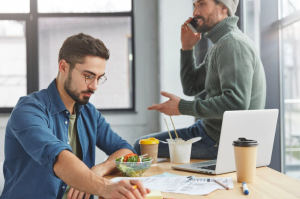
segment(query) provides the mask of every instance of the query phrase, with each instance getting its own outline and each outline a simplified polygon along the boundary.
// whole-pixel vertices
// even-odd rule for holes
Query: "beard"
[[[64,83],[64,88],[67,93],[76,103],[80,105],[84,105],[88,103],[90,97],[88,97],[84,96],[81,100],[80,95],[81,94],[75,90],[72,90],[71,87],[72,81],[71,72],[73,71],[69,71],[68,77],[66,81]],[[94,92],[90,90],[86,90],[88,91],[82,91],[81,93],[91,93],[93,94]]]
[[[202,21],[202,25],[199,25],[197,22],[196,30],[201,33],[209,32],[209,31],[213,29],[216,24],[218,23],[216,19],[216,16],[214,14],[214,12],[212,13],[206,18],[205,18],[202,16],[198,16],[194,17],[196,20],[201,19]]]

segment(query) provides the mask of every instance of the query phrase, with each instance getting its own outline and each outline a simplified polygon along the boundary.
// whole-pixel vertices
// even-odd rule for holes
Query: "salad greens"
[[[139,156],[132,156],[128,158],[127,161],[128,162],[138,162],[139,158]],[[149,158],[145,157],[147,158],[141,158],[143,159],[139,162],[145,162],[153,160],[151,159],[153,158]],[[123,162],[124,158],[124,156],[120,158],[116,158],[115,161],[119,162]]]
[[[136,177],[140,176],[150,167],[152,162],[152,158],[143,158],[141,159],[138,155],[134,154],[128,154],[128,155],[118,158],[115,159],[115,162],[118,169],[120,171],[126,176],[132,177]]]

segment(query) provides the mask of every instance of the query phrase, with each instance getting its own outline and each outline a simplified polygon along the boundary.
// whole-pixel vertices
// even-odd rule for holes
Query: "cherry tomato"
[[[128,158],[132,156],[137,156],[137,154],[133,153],[129,153],[131,154],[128,154],[124,157],[123,162],[127,162]]]

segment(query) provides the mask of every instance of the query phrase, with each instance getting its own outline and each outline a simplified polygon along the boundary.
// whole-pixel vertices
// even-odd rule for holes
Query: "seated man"
[[[197,33],[194,33],[188,26],[192,19],[190,17],[181,27],[181,64],[180,73],[183,90],[186,95],[193,96],[206,92],[207,94],[205,99],[197,99],[193,101],[187,101],[169,93],[163,92],[160,94],[171,99],[167,102],[149,107],[148,110],[156,110],[168,115],[187,115],[196,116],[200,118],[195,124],[187,128],[177,130],[179,137],[185,140],[200,136],[202,139],[192,145],[192,158],[209,159],[214,159],[217,157],[223,114],[226,110],[240,110],[263,109],[265,105],[266,97],[266,83],[264,69],[257,51],[252,41],[237,27],[238,17],[234,16],[236,10],[238,5],[239,0],[194,0],[194,10],[193,15],[197,22]],[[209,50],[203,62],[200,66],[196,66],[194,52],[194,47],[201,38],[201,33],[213,43],[213,45]],[[168,145],[164,144],[159,144],[159,156],[164,157],[169,157]],[[142,138],[154,137],[160,140],[167,140],[169,136],[167,132],[159,133],[146,136]],[[133,147],[140,153],[138,139]]]
[[[48,88],[20,98],[12,112],[7,125],[5,137],[5,153],[4,170],[5,184],[1,199],[15,199],[22,198],[31,199],[92,198],[91,193],[106,198],[139,198],[144,197],[151,191],[144,188],[141,181],[133,180],[125,180],[115,184],[101,177],[117,171],[114,159],[125,155],[134,151],[130,145],[112,130],[100,112],[89,102],[89,98],[97,89],[98,85],[106,81],[105,72],[106,62],[109,58],[109,52],[103,42],[88,35],[80,33],[66,39],[59,52],[59,72],[56,79],[51,82]],[[96,146],[105,152],[110,157],[104,163],[95,166],[95,150]],[[138,189],[131,188],[136,184]]]

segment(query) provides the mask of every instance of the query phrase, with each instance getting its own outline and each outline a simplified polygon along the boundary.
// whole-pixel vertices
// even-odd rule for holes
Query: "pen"
[[[218,180],[214,180],[214,182],[215,182],[227,190],[229,190],[229,187],[225,185],[219,181]]]
[[[242,184],[243,189],[243,193],[246,195],[250,194],[249,193],[249,191],[246,183],[244,181]]]
[[[132,191],[133,190],[137,188],[137,185],[133,185],[132,187]]]

